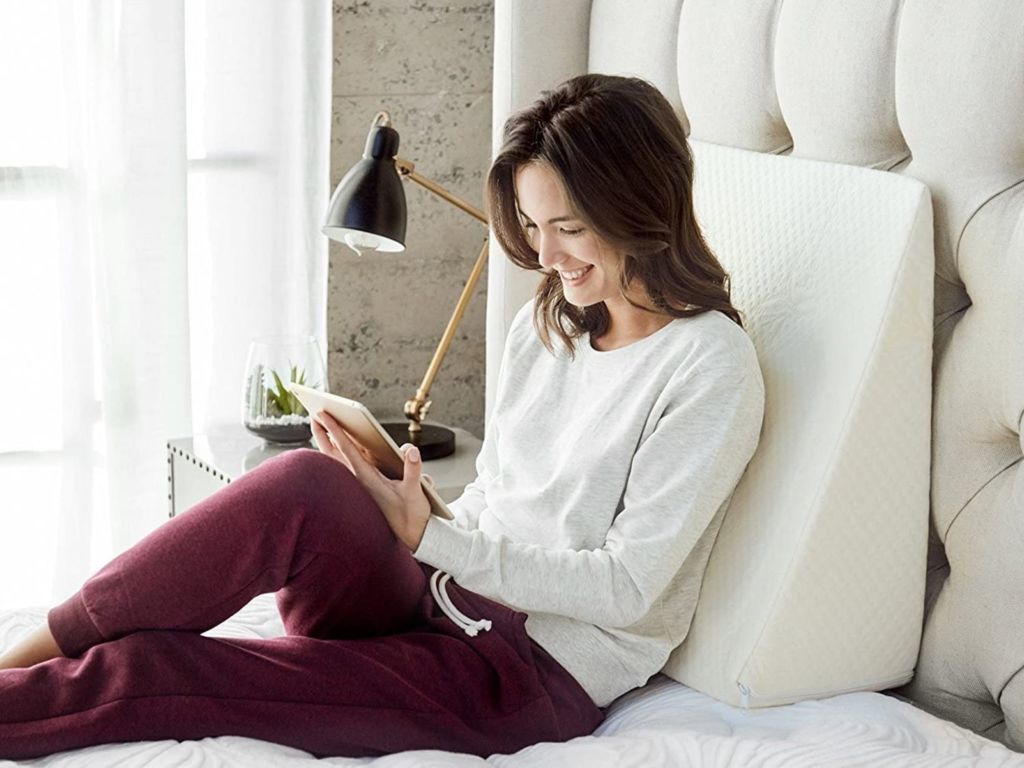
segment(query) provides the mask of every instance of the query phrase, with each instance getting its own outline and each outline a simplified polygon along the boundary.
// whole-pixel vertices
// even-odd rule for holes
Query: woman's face
[[[585,226],[568,204],[560,178],[545,163],[533,162],[518,168],[515,178],[516,194],[521,218],[527,237],[546,272],[556,272],[560,277],[566,300],[578,307],[590,306],[603,301],[621,301],[619,279],[622,257],[603,240]]]

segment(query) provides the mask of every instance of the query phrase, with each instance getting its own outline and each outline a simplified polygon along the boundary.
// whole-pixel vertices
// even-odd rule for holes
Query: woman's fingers
[[[402,481],[407,493],[414,493],[419,491],[422,469],[420,453],[416,447],[410,444],[403,444],[400,449],[403,455],[404,461],[403,476]]]
[[[317,447],[321,452],[329,454],[333,453],[334,447],[330,440],[329,434],[318,420],[315,418],[311,420],[312,434]]]
[[[321,411],[318,415],[325,430],[337,453],[344,457],[345,463],[364,486],[378,485],[382,482],[383,477],[362,446],[352,438],[348,434],[327,412]]]
[[[318,420],[314,418],[311,423],[314,440],[319,450],[323,453],[337,460],[348,468],[351,472],[355,473],[352,463],[338,448],[334,443],[329,432]]]

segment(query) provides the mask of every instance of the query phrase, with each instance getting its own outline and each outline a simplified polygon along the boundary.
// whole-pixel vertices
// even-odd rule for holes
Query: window
[[[237,420],[246,344],[269,325],[325,337],[326,245],[318,235],[318,220],[326,205],[329,137],[331,4],[325,0],[174,0],[157,3],[95,3],[90,0],[0,0],[0,414],[0,605],[50,604],[117,552],[166,519],[166,466],[162,443],[191,418],[201,426]]]

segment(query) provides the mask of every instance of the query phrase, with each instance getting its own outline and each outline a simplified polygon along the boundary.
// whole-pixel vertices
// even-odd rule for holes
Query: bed
[[[0,765],[96,767],[109,766],[163,768],[191,765],[249,768],[253,766],[366,765],[390,768],[436,766],[585,766],[616,768],[660,766],[872,766],[1024,766],[1024,757],[995,742],[933,716],[895,698],[874,693],[858,693],[762,710],[744,710],[723,703],[660,675],[642,688],[619,699],[610,707],[608,717],[594,735],[564,744],[540,744],[511,755],[495,755],[486,760],[469,755],[431,751],[407,752],[380,758],[315,758],[300,750],[249,738],[223,737],[183,742],[170,740],[98,746],[21,762],[0,761]],[[262,595],[208,634],[236,638],[270,637],[284,633],[272,595]],[[44,608],[8,612],[0,618],[0,648],[9,645],[16,637],[44,620]]]
[[[1020,430],[1024,404],[1024,301],[1024,132],[1024,8],[1011,0],[876,0],[868,4],[827,0],[497,0],[495,4],[494,140],[505,117],[544,89],[585,70],[641,76],[656,84],[675,105],[695,148],[697,211],[711,243],[731,275],[765,373],[767,405],[762,443],[744,476],[716,540],[689,636],[649,684],[615,701],[594,735],[488,759],[439,752],[319,761],[339,765],[774,765],[1024,766],[1024,486]],[[32,761],[31,765],[292,765],[313,761],[308,753],[249,739],[225,737],[200,741],[108,745]],[[533,289],[535,276],[514,269],[494,247],[488,269],[487,408],[509,322]],[[209,634],[263,638],[282,632],[270,595],[262,596]],[[0,648],[43,620],[42,608],[0,615]]]

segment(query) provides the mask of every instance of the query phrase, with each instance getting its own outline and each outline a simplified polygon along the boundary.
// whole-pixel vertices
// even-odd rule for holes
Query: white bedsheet
[[[99,746],[27,761],[0,761],[0,766],[33,766],[81,768],[135,767],[248,768],[255,766],[300,766],[312,764],[385,768],[492,766],[523,768],[538,766],[585,766],[589,768],[614,768],[664,766],[764,767],[837,766],[971,766],[1024,768],[1024,755],[926,713],[902,701],[876,693],[856,693],[780,707],[747,711],[727,705],[659,675],[643,688],[617,700],[594,735],[562,744],[539,744],[512,755],[483,758],[437,751],[408,752],[379,758],[315,758],[302,751],[254,739],[222,737],[180,743],[172,740]],[[283,633],[272,596],[262,595],[209,634],[234,637],[269,637]],[[45,620],[45,609],[27,609],[0,613],[0,651]]]

